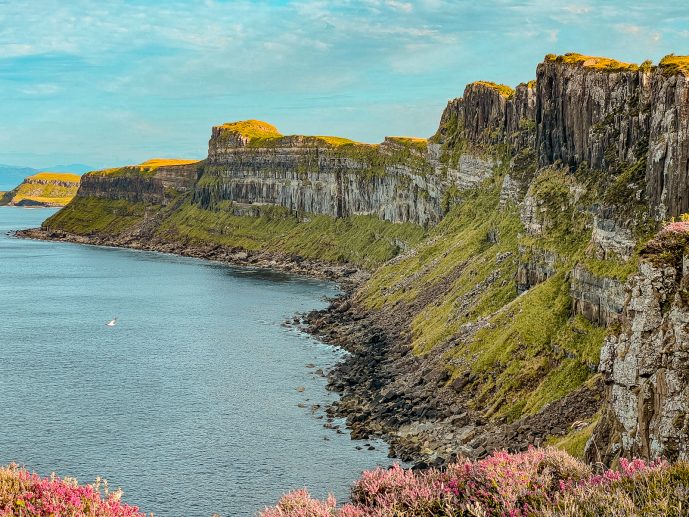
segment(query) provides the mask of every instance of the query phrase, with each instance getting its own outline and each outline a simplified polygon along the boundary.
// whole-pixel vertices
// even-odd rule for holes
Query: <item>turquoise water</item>
[[[326,306],[323,298],[337,293],[333,284],[273,272],[234,268],[214,263],[159,254],[58,243],[21,240],[6,236],[9,230],[36,226],[54,210],[0,209],[0,336],[0,408],[0,465],[15,461],[43,475],[53,472],[91,483],[98,475],[124,490],[124,500],[160,517],[247,516],[276,501],[284,490],[305,487],[320,498],[332,490],[338,498],[347,498],[349,484],[363,469],[389,464],[384,446],[376,442],[377,451],[357,450],[348,435],[323,428],[322,412],[311,413],[309,405],[326,403],[334,397],[325,391],[325,381],[305,365],[312,363],[324,369],[336,362],[340,352],[280,324],[294,313]],[[118,325],[109,329],[103,323],[117,316]]]

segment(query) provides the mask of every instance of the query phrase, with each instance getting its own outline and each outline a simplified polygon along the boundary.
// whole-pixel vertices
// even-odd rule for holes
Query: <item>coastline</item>
[[[20,238],[61,242],[157,252],[221,262],[227,264],[245,267],[266,268],[288,273],[337,282],[345,292],[352,291],[368,279],[370,275],[368,271],[350,264],[336,264],[304,258],[294,255],[275,254],[264,251],[251,251],[240,248],[223,246],[173,242],[154,239],[148,240],[131,237],[107,238],[100,236],[85,236],[39,228],[31,228],[12,232],[15,237]]]
[[[512,452],[527,450],[530,445],[545,445],[549,436],[566,434],[570,422],[594,415],[600,405],[603,388],[602,382],[580,388],[538,413],[513,422],[484,420],[479,409],[472,408],[468,401],[467,386],[472,379],[450,377],[443,349],[422,357],[412,352],[406,322],[417,309],[412,305],[397,307],[384,311],[369,309],[356,302],[356,290],[370,277],[370,272],[348,264],[335,264],[289,256],[211,245],[200,245],[141,239],[129,236],[112,239],[95,236],[83,236],[36,228],[13,232],[16,237],[167,253],[245,267],[265,268],[337,282],[344,293],[331,301],[327,308],[296,316],[291,323],[324,343],[347,350],[347,356],[327,373],[328,389],[339,394],[339,399],[327,408],[328,421],[324,427],[329,428],[335,418],[344,418],[353,439],[379,438],[389,445],[389,456],[413,464],[415,468],[440,467],[461,457],[476,459],[484,457],[496,450],[508,449]]]
[[[342,294],[331,301],[327,308],[296,316],[290,323],[324,343],[341,348],[348,352],[348,356],[327,373],[328,380],[327,389],[339,394],[339,399],[327,408],[328,421],[325,427],[330,429],[335,418],[344,418],[354,440],[365,440],[370,437],[384,440],[390,446],[389,455],[419,466],[442,465],[451,459],[450,455],[441,456],[435,451],[422,453],[416,441],[398,433],[400,424],[409,424],[411,420],[394,414],[399,408],[380,404],[391,398],[381,397],[381,389],[389,375],[381,369],[390,348],[388,334],[379,327],[374,313],[354,306],[353,300],[356,289],[369,278],[370,272],[348,264],[336,264],[264,252],[249,252],[245,250],[214,245],[193,245],[152,240],[147,241],[131,237],[107,238],[100,236],[84,236],[39,228],[31,228],[12,232],[16,238],[40,240],[158,252],[215,261],[242,267],[266,268],[336,282],[342,290]],[[379,403],[380,411],[371,411]]]

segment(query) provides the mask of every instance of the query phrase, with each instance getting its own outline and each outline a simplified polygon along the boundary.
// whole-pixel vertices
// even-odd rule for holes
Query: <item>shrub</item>
[[[107,482],[97,480],[95,484],[79,485],[75,480],[67,478],[62,479],[54,475],[44,478],[13,465],[6,467],[0,467],[0,516],[45,517],[74,517],[79,516],[102,517],[142,517],[146,515],[139,512],[137,507],[120,503],[121,491],[108,491]]]
[[[556,515],[560,516],[601,515],[606,514],[633,515],[656,508],[669,515],[680,515],[682,510],[688,508],[689,488],[676,488],[689,479],[689,466],[682,464],[670,467],[664,462],[647,463],[641,460],[621,460],[619,468],[594,475],[590,467],[559,450],[551,448],[533,449],[516,455],[500,451],[480,461],[465,461],[449,465],[444,471],[433,469],[417,472],[396,466],[365,472],[353,486],[351,502],[339,507],[332,495],[325,501],[313,500],[305,489],[285,495],[276,507],[264,510],[261,517],[356,517],[360,516],[387,517],[415,516],[426,517]]]

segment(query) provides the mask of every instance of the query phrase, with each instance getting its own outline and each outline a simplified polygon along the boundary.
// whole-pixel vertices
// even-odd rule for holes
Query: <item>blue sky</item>
[[[48,164],[81,162],[100,167],[139,162],[152,157],[204,157],[212,124],[254,117],[274,123],[283,133],[332,134],[375,143],[387,135],[431,136],[448,99],[461,96],[465,83],[481,79],[514,84],[534,78],[536,65],[548,53],[576,52],[614,57],[626,61],[657,60],[668,53],[689,54],[689,11],[684,0],[655,2],[524,0],[473,1],[455,0],[328,0],[218,1],[32,0],[28,2],[0,0],[0,162],[38,167]]]

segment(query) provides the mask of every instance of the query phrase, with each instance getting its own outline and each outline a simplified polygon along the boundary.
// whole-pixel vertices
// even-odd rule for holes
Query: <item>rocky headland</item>
[[[77,193],[80,181],[80,175],[65,173],[41,172],[24,179],[22,183],[12,190],[0,194],[0,205],[32,207],[62,207],[68,204]]]
[[[389,137],[376,146],[328,136],[283,135],[269,123],[252,120],[214,126],[206,160],[144,164],[86,174],[70,205],[22,236],[148,249],[350,280],[346,294],[326,309],[305,316],[304,329],[351,352],[329,375],[330,386],[343,395],[329,413],[346,418],[354,437],[381,436],[389,441],[392,453],[421,465],[442,464],[457,456],[482,457],[496,449],[525,450],[530,445],[554,445],[593,462],[613,463],[621,457],[689,459],[686,447],[689,412],[686,354],[689,318],[687,314],[687,241],[684,228],[665,224],[689,210],[689,58],[669,55],[659,63],[628,64],[606,58],[568,54],[547,56],[537,68],[535,79],[513,88],[480,80],[467,86],[462,97],[450,101],[432,138]]]

